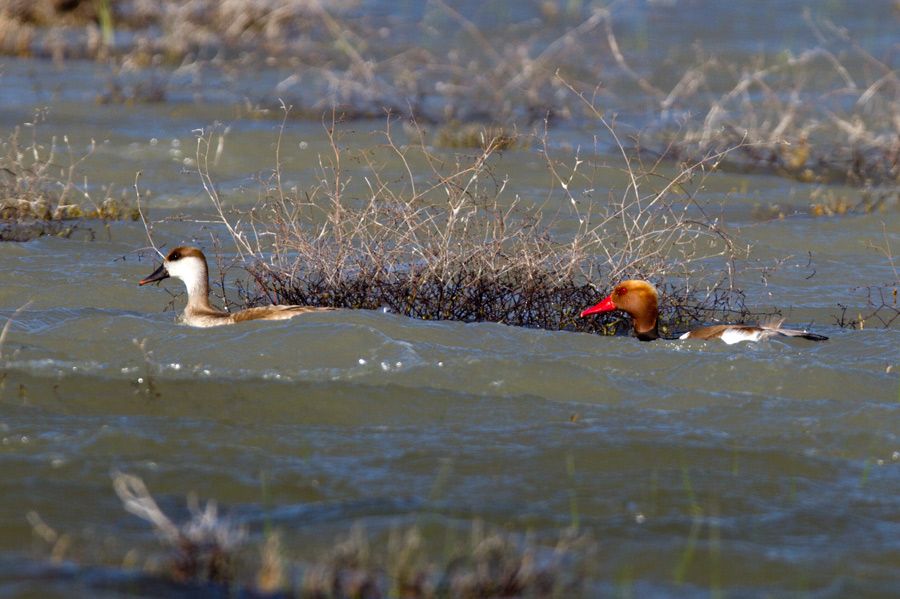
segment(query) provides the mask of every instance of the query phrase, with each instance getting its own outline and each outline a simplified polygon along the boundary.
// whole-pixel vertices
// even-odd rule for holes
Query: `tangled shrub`
[[[554,217],[546,217],[542,209],[504,196],[507,181],[498,179],[492,164],[500,142],[488,141],[481,153],[449,162],[434,155],[421,141],[400,147],[394,140],[389,119],[383,148],[392,152],[404,180],[390,179],[383,165],[366,152],[354,153],[341,146],[334,126],[328,129],[332,154],[320,157],[317,184],[307,190],[283,189],[280,163],[264,183],[259,202],[251,211],[228,210],[210,177],[207,162],[212,133],[198,138],[197,162],[202,182],[255,282],[243,297],[248,304],[272,302],[373,309],[383,307],[414,318],[496,322],[555,330],[612,331],[616,319],[580,320],[577,313],[620,278],[642,278],[655,282],[662,292],[663,327],[711,317],[709,311],[744,310],[740,294],[730,281],[740,252],[714,218],[706,215],[688,189],[691,180],[722,157],[713,155],[664,180],[652,168],[641,171],[622,149],[623,168],[630,182],[621,197],[595,198],[592,191],[609,167],[580,157],[555,158],[541,139],[547,172],[555,183],[547,203],[563,207]],[[343,165],[353,156],[364,164],[366,187],[351,193],[350,178]],[[413,175],[412,163],[427,165],[431,175],[425,183]]]

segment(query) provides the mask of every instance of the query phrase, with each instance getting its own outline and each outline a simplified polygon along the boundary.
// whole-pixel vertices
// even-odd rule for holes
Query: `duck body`
[[[183,246],[174,249],[165,257],[162,264],[150,275],[139,282],[141,286],[160,281],[170,277],[179,279],[185,284],[188,295],[187,305],[178,320],[182,323],[195,327],[210,327],[234,324],[255,320],[286,320],[301,314],[334,310],[329,308],[293,305],[274,305],[251,308],[232,313],[217,309],[209,303],[208,265],[205,256],[199,248]]]
[[[700,339],[705,340],[718,339],[727,344],[734,344],[743,341],[758,341],[774,336],[797,337],[815,341],[826,341],[828,337],[803,330],[786,328],[782,327],[783,320],[779,320],[769,323],[761,323],[757,325],[717,325],[702,327],[687,332],[681,335],[678,339]]]
[[[649,341],[659,338],[658,327],[658,293],[654,286],[643,280],[627,280],[618,284],[609,296],[597,304],[580,312],[580,317],[616,310],[624,311],[631,316],[636,337],[643,341]],[[697,328],[682,334],[679,339],[719,340],[729,345],[745,341],[757,341],[775,336],[798,337],[816,341],[825,341],[827,337],[803,330],[782,328],[783,319],[757,325],[739,324],[715,325]]]
[[[333,308],[327,308],[293,305],[272,305],[245,309],[234,313],[229,313],[210,306],[209,308],[199,308],[187,306],[183,312],[178,318],[178,322],[191,326],[203,328],[240,323],[255,320],[264,320],[273,321],[290,319],[301,314],[333,310]]]

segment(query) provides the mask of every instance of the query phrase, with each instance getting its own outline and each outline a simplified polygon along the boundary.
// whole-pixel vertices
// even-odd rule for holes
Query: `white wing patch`
[[[761,337],[761,331],[757,330],[738,329],[734,328],[729,328],[722,332],[720,337],[723,342],[729,345],[738,343],[744,341],[758,341]]]

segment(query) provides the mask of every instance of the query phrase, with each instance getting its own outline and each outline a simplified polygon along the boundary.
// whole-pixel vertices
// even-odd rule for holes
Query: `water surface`
[[[888,596],[900,586],[900,398],[897,363],[900,329],[869,326],[857,331],[835,325],[843,304],[852,318],[868,309],[859,287],[890,282],[895,275],[890,259],[872,245],[900,245],[900,216],[896,209],[818,219],[807,214],[815,187],[768,175],[720,172],[711,176],[701,195],[714,202],[729,230],[755,246],[759,264],[782,261],[767,277],[749,267],[738,276],[753,308],[779,308],[791,324],[809,325],[832,339],[822,344],[793,340],[731,346],[529,330],[492,323],[419,322],[382,311],[342,311],[214,330],[194,330],[173,322],[184,301],[177,283],[140,289],[136,283],[156,266],[133,252],[147,243],[141,223],[92,224],[69,239],[46,238],[0,246],[0,323],[30,300],[9,329],[0,364],[0,586],[9,595],[59,593],[62,583],[94,595],[141,592],[118,587],[116,569],[130,550],[142,559],[161,553],[150,526],[123,511],[111,487],[111,471],[141,475],[165,511],[182,519],[188,491],[216,500],[258,538],[269,524],[281,529],[290,555],[312,561],[358,521],[374,536],[407,524],[425,524],[434,539],[467,533],[476,519],[521,534],[532,531],[548,543],[572,524],[592,532],[599,549],[588,587],[592,593],[633,592],[638,596],[698,596],[721,590],[730,595]],[[72,62],[62,71],[40,61],[4,60],[0,121],[5,132],[29,118],[36,104],[50,107],[43,135],[68,135],[76,152],[97,141],[95,155],[85,163],[93,194],[101,196],[100,182],[128,191],[139,169],[160,245],[198,244],[212,254],[217,236],[226,262],[235,252],[216,223],[194,169],[195,130],[219,121],[230,128],[214,175],[229,200],[249,205],[256,175],[272,168],[277,119],[245,119],[227,97],[213,104],[176,98],[160,105],[99,107],[92,102],[105,74],[95,65]],[[677,2],[667,18],[628,9],[622,14],[623,42],[640,49],[642,39],[659,40],[659,47],[684,46],[695,38],[742,57],[804,41],[799,17],[773,29],[759,11],[715,3],[717,28],[688,18],[711,3]],[[327,144],[321,124],[291,120],[285,133],[284,169],[290,184],[307,185]],[[530,148],[506,151],[496,165],[514,193],[535,203],[547,196],[538,151]],[[25,515],[31,511],[72,540],[68,564],[47,570],[48,549],[33,534]],[[831,7],[876,46],[895,29],[840,1]],[[561,153],[581,143],[612,162],[582,123],[557,128],[550,140]],[[382,121],[348,123],[343,143],[364,147],[379,143]],[[593,194],[621,193],[625,181],[613,175]],[[759,207],[781,205],[785,219],[761,219]]]

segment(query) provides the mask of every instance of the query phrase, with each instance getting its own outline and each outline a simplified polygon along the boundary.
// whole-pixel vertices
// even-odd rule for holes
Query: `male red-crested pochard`
[[[254,320],[285,320],[304,313],[333,310],[333,308],[315,307],[295,305],[274,305],[251,308],[232,313],[226,312],[213,307],[208,301],[209,290],[207,261],[202,251],[195,247],[184,246],[173,249],[164,259],[162,264],[150,275],[139,282],[141,286],[171,277],[179,279],[185,284],[188,295],[187,304],[179,320],[185,324],[196,327],[210,327],[237,323]]]
[[[612,293],[599,303],[581,312],[580,317],[616,310],[624,311],[631,316],[636,337],[643,341],[651,341],[659,338],[658,325],[658,292],[652,284],[641,280],[627,280],[616,285]],[[743,341],[757,341],[774,336],[800,337],[816,341],[825,341],[827,337],[803,330],[785,329],[780,326],[783,321],[766,324],[752,325],[736,324],[707,326],[692,330],[681,335],[678,339],[700,339],[705,340],[718,339],[729,345]]]

